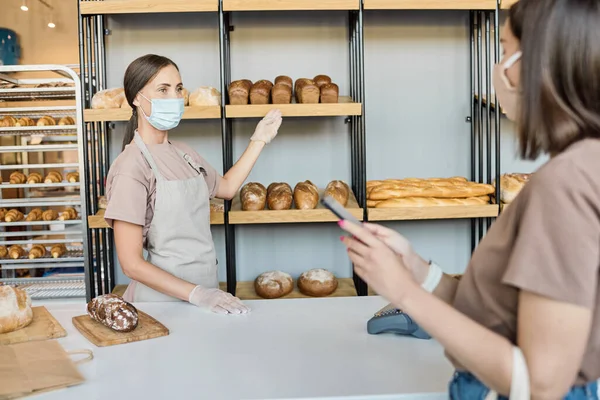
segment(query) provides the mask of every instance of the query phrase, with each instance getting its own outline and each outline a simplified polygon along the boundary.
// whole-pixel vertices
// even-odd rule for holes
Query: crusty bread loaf
[[[335,292],[338,286],[338,282],[335,276],[330,272],[324,269],[312,269],[301,274],[297,282],[300,292],[308,296],[321,297],[327,296]]]
[[[314,81],[306,78],[302,78],[297,80],[295,85],[296,97],[298,103],[314,104],[319,103],[320,95],[320,90]]]
[[[113,294],[107,294],[96,297],[87,304],[87,314],[94,320],[115,331],[122,332],[128,332],[132,331],[137,327],[139,319],[137,309],[131,303],[127,302],[120,296]]]
[[[339,97],[339,89],[336,83],[329,83],[327,84],[323,84],[320,88],[320,103],[338,103]]]
[[[446,206],[473,205],[482,205],[489,204],[489,197],[485,196],[480,197],[458,198],[445,198],[423,197],[413,197],[397,198],[380,201],[376,201],[375,208],[391,208],[414,207]],[[370,202],[374,202],[370,199],[367,203],[368,207],[373,207]]]
[[[202,86],[193,91],[189,96],[189,104],[191,107],[204,106],[221,106],[221,95],[219,91],[215,88],[206,86]]]
[[[531,174],[517,173],[511,173],[509,174],[505,174],[500,177],[500,200],[504,203],[511,203],[517,196],[527,182],[530,178]],[[494,184],[495,187],[495,181]]]
[[[253,84],[250,90],[250,103],[254,105],[257,104],[269,104],[271,99],[271,91],[274,85],[270,81],[266,80],[259,80]]]
[[[462,198],[482,196],[491,194],[494,190],[492,185],[483,184],[471,182],[457,183],[452,185],[427,183],[401,184],[391,185],[393,186],[382,185],[372,188],[368,193],[368,199],[373,200],[384,200],[407,197],[426,197],[449,198]]]
[[[350,193],[350,189],[348,185],[344,182],[340,180],[334,180],[329,182],[325,189],[324,195],[329,196],[333,198],[344,207],[347,205]]]
[[[247,211],[255,211],[264,210],[266,203],[267,193],[267,189],[261,183],[255,182],[250,182],[243,186],[240,192],[240,198],[242,210]]]
[[[230,84],[228,90],[229,100],[229,104],[234,105],[247,105],[249,101],[249,97],[250,91],[253,85],[251,81],[247,79],[243,79],[234,81]]]
[[[44,116],[39,119],[38,120],[36,124],[38,126],[54,126],[57,124],[56,123],[55,119],[49,116]]]
[[[274,81],[274,85],[281,84],[288,86],[291,90],[293,87],[293,81],[291,77],[283,75],[279,75],[281,76],[277,76]]]
[[[126,101],[125,93],[123,88],[112,88],[110,89],[102,90],[93,95],[91,103],[92,109],[106,109],[121,108],[122,104]]]
[[[319,193],[317,188],[311,181],[307,180],[306,181],[297,183],[294,189],[293,197],[296,208],[302,210],[312,209],[316,208],[319,198]]]
[[[31,306],[31,299],[25,291],[17,287],[0,284],[0,334],[17,331],[29,325],[33,319],[33,312]]]
[[[273,104],[290,104],[292,97],[292,88],[285,83],[276,83],[272,89],[271,95]]]
[[[313,80],[320,89],[323,85],[332,83],[332,81],[330,77],[326,75],[316,75]]]
[[[269,271],[261,274],[255,279],[254,284],[255,292],[261,297],[267,299],[272,299],[282,297],[292,292],[293,288],[293,278],[288,274],[281,271]]]
[[[293,194],[292,189],[289,184],[282,182],[274,182],[269,185],[267,189],[267,205],[270,210],[286,210],[290,209],[292,204],[293,198]]]

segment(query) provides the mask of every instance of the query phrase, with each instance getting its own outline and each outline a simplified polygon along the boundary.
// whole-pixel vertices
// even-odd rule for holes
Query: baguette
[[[339,89],[336,83],[329,83],[323,84],[320,88],[320,103],[338,103],[339,97]]]
[[[274,182],[269,185],[267,189],[267,205],[270,210],[286,210],[290,209],[292,204],[293,198],[293,194],[292,189],[289,184],[282,182]]]
[[[240,192],[240,198],[242,210],[247,211],[255,211],[264,210],[266,203],[267,194],[267,190],[261,183],[255,182],[251,182],[243,186]]]
[[[315,209],[318,203],[319,197],[319,193],[317,188],[311,181],[307,180],[307,181],[297,183],[294,189],[293,197],[296,208],[302,210]]]
[[[376,203],[375,208],[391,208],[414,207],[448,206],[471,205],[482,205],[489,204],[489,196],[486,201],[485,197],[452,198],[415,197],[407,197],[403,198],[398,198],[381,201]]]
[[[271,99],[271,91],[274,85],[270,81],[266,80],[259,80],[251,87],[250,92],[250,104],[269,104]]]
[[[511,203],[517,196],[529,179],[532,174],[513,173],[511,174],[505,174],[500,177],[500,200],[504,203]],[[495,181],[494,184],[495,187]]]
[[[464,198],[482,196],[490,194],[494,192],[494,187],[491,185],[468,182],[463,184],[445,185],[419,184],[399,184],[392,187],[376,187],[371,190],[368,197],[371,200],[385,200],[397,198],[414,197],[460,198]]]
[[[332,81],[330,77],[326,75],[318,75],[314,77],[313,80],[320,89],[323,85],[332,83]]]
[[[344,207],[347,205],[350,193],[350,189],[348,185],[344,182],[340,180],[334,180],[327,184],[324,195],[332,197]]]
[[[229,99],[229,105],[247,105],[249,101],[249,97],[250,91],[253,85],[251,80],[246,79],[234,81],[229,85],[228,91]]]

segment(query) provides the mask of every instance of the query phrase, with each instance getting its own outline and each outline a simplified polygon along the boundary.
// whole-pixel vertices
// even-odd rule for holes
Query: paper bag
[[[85,380],[60,344],[56,340],[42,341],[28,342],[11,345],[0,346],[0,400],[14,399],[45,391],[57,389],[79,384]]]

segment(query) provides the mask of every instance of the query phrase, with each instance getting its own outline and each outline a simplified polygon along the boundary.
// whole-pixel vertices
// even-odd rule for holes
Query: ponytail
[[[125,135],[123,141],[122,147],[122,151],[124,150],[127,145],[131,143],[131,142],[134,138],[135,132],[138,127],[138,121],[137,110],[133,107],[132,115],[127,124],[126,129]]]

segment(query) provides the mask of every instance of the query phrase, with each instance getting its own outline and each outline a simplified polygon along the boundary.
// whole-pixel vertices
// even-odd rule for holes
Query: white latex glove
[[[403,236],[396,231],[377,224],[363,223],[362,225],[396,253],[401,256],[404,262],[412,274],[416,282],[420,284],[424,282],[429,270],[429,262],[425,261],[419,254],[414,251],[410,242]]]
[[[279,127],[281,126],[282,120],[282,114],[280,110],[276,109],[271,109],[266,115],[258,124],[256,128],[254,133],[251,138],[252,141],[262,141],[267,145],[277,135]]]
[[[241,302],[241,300],[227,292],[214,288],[204,288],[200,286],[196,286],[189,295],[189,302],[199,307],[205,307],[216,313],[223,314],[245,314],[251,310]]]

